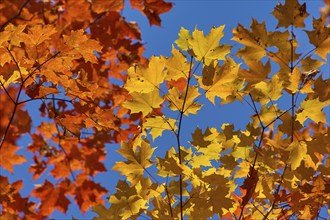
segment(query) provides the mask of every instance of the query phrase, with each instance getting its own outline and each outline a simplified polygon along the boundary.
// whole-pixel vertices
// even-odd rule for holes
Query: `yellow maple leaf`
[[[298,91],[301,80],[300,81],[301,77],[301,74],[299,68],[296,66],[293,70],[291,74],[289,76],[289,80],[290,84],[287,86],[285,87],[290,90],[292,94],[296,93]]]
[[[310,31],[305,31],[307,34],[309,38],[310,43],[314,45],[316,48],[315,53],[325,60],[327,59],[327,54],[329,54],[330,52],[330,46],[329,48],[330,42],[330,27],[326,27],[326,17],[327,16],[323,15],[318,19],[313,18],[313,24],[314,30]]]
[[[270,106],[266,106],[266,105],[261,108],[258,118],[257,114],[256,114],[252,116],[253,122],[253,127],[256,128],[257,128],[260,122],[259,119],[259,117],[264,126],[266,126],[274,120],[280,113],[275,103],[275,105]]]
[[[319,68],[326,62],[319,60],[321,59],[313,59],[310,57],[313,55],[308,56],[301,60],[302,70],[301,68],[302,72],[306,72],[317,69],[321,69]]]
[[[301,108],[297,113],[296,119],[303,125],[303,124],[308,118],[312,120],[317,123],[319,122],[326,123],[326,114],[321,110],[328,105],[326,104],[328,103],[320,102],[318,98],[317,99],[309,100],[305,100],[301,102]]]
[[[279,99],[282,95],[283,81],[280,80],[278,75],[274,75],[270,80],[268,83],[263,81],[259,83],[258,83],[254,86],[255,88],[251,93],[256,101],[259,101],[261,105],[267,104],[271,100],[275,100]]]
[[[192,38],[188,39],[189,45],[192,49],[194,53],[196,60],[201,61],[206,65],[210,65],[210,63],[214,60],[224,60],[226,55],[230,52],[231,46],[223,44],[219,46],[219,42],[222,37],[223,37],[224,33],[223,34],[224,25],[217,27],[213,27],[210,32],[207,36],[204,36],[204,33],[196,28],[192,34]]]
[[[0,80],[1,82],[4,86],[6,88],[12,83],[18,83],[20,80],[22,76],[24,80],[24,77],[28,75],[30,73],[25,69],[27,68],[21,67],[19,65],[20,71],[17,70],[13,71],[13,72],[7,80],[6,81],[2,75],[0,75]]]
[[[185,56],[178,50],[173,46],[172,47],[172,57],[165,59],[165,63],[167,71],[166,79],[169,80],[176,80],[182,77],[187,79],[189,75],[189,72],[192,67],[187,61]]]
[[[252,59],[245,60],[245,62],[249,69],[250,70],[240,69],[239,72],[239,76],[245,80],[248,84],[247,87],[251,85],[253,85],[262,81],[267,80],[267,78],[271,71],[271,65],[269,59],[265,65],[263,65],[263,63],[261,61]]]
[[[138,149],[134,149],[131,144],[123,142],[121,145],[121,148],[116,151],[128,161],[122,161],[116,162],[112,169],[121,172],[122,175],[125,175],[130,182],[135,185],[141,178],[144,172],[144,170],[152,165],[152,161],[149,159],[151,158],[153,153],[156,148],[151,148],[149,142],[143,140],[141,144]]]
[[[167,176],[174,177],[179,175],[183,173],[183,169],[180,163],[179,162],[179,158],[173,146],[171,149],[166,152],[166,156],[164,158],[156,157],[156,166],[158,170],[158,172],[157,174],[162,177],[169,177]]]
[[[305,27],[304,21],[309,15],[310,14],[306,12],[306,3],[303,3],[301,6],[297,0],[286,0],[284,6],[280,3],[277,4],[272,13],[274,17],[278,20],[277,28],[280,27],[284,27],[286,28],[292,25],[298,28],[302,28]]]
[[[144,93],[148,93],[158,89],[158,86],[164,81],[166,74],[164,70],[165,66],[164,58],[152,56],[149,63],[147,68],[137,65],[131,66],[128,70],[128,79],[124,87],[126,89],[131,93],[133,92]]]
[[[186,93],[186,89],[182,92],[181,92],[175,87],[171,88],[167,97],[170,102],[169,107],[171,110],[175,111],[177,110],[182,112],[187,116],[190,114],[196,114],[199,109],[200,109],[202,105],[194,101],[200,94],[198,91],[198,87],[196,86],[190,86],[189,85],[187,95]],[[183,109],[183,105],[184,103],[184,107]]]
[[[147,121],[142,125],[145,127],[151,129],[150,133],[154,141],[157,137],[158,137],[162,135],[163,131],[166,130],[175,131],[176,129],[176,124],[175,126],[176,120],[171,118],[166,119],[166,118],[159,116],[155,116],[157,117],[147,118]]]
[[[156,92],[146,93],[142,93],[142,94],[135,92],[131,93],[132,98],[131,100],[127,100],[121,105],[124,107],[131,110],[131,113],[137,113],[142,112],[143,116],[145,116],[152,112],[153,108],[159,108],[161,104],[162,104],[164,100],[163,98],[159,96],[158,91],[154,91]]]
[[[307,144],[303,141],[296,141],[294,142],[293,142],[284,150],[289,151],[290,151],[289,157],[287,161],[287,162],[291,167],[292,171],[293,170],[297,169],[300,165],[301,161],[303,160],[306,155],[307,151]]]
[[[175,42],[181,50],[186,50],[184,51],[188,50],[189,46],[189,45],[188,41],[192,38],[191,37],[189,30],[186,29],[182,27],[181,28],[178,35],[179,35],[179,40],[178,38]]]
[[[245,48],[240,48],[238,53],[236,55],[241,56],[239,57],[244,57],[244,59],[252,59],[259,60],[266,55],[266,46],[268,43],[268,36],[270,34],[266,31],[265,22],[259,24],[257,20],[253,19],[252,18],[251,31],[247,30],[245,27],[240,24],[238,24],[237,28],[234,28],[232,32],[233,36],[232,40],[234,40],[246,46]]]
[[[220,97],[223,103],[231,102],[231,101],[235,100],[238,95],[237,93],[244,88],[244,81],[238,78],[238,73],[240,64],[235,63],[235,62],[232,58],[228,57],[223,65],[220,67],[217,62],[212,63],[214,71],[209,71],[211,74],[207,77],[212,78],[212,82],[208,82],[208,85],[203,84],[203,78],[197,77],[200,87],[206,90],[206,97],[215,105],[215,97]]]

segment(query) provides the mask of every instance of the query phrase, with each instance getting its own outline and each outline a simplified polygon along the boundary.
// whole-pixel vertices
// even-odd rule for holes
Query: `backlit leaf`
[[[309,15],[306,10],[306,3],[301,4],[296,0],[291,0],[289,1],[285,1],[285,4],[283,5],[280,3],[277,4],[272,13],[278,21],[277,27],[284,27],[286,28],[292,25],[298,28],[302,28],[305,27],[304,21]]]
[[[299,167],[301,162],[304,158],[306,156],[307,150],[307,146],[305,142],[303,141],[295,141],[297,142],[292,142],[285,150],[290,152],[287,162],[291,167],[292,170],[298,169],[296,168]]]
[[[320,102],[319,99],[315,99],[311,100],[305,100],[301,102],[301,108],[297,113],[297,120],[303,125],[306,119],[307,120],[309,118],[315,122],[317,123],[320,122],[326,123],[326,115],[322,110],[327,104],[323,102]]]
[[[231,47],[228,45],[224,45],[226,44],[219,45],[219,40],[223,37],[224,33],[223,32],[224,26],[225,25],[217,27],[213,27],[210,32],[207,36],[204,36],[204,33],[196,28],[195,29],[192,33],[192,38],[188,40],[189,45],[192,49],[196,57],[195,56],[196,59],[205,63],[205,65],[210,65],[213,59],[214,60],[225,60],[225,56],[229,53]]]
[[[140,112],[145,116],[152,112],[153,108],[159,108],[161,104],[162,104],[164,100],[159,96],[158,91],[156,91],[152,93],[143,93],[141,94],[134,92],[130,94],[132,98],[131,100],[126,100],[123,104],[124,107],[131,110],[131,113],[138,113]]]

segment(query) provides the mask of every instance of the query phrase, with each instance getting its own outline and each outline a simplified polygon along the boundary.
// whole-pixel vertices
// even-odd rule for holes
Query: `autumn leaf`
[[[22,78],[24,81],[25,77],[30,73],[23,67],[19,67],[19,70],[17,70],[13,71],[9,78],[7,80],[2,77],[4,76],[0,75],[0,80],[1,82],[4,86],[6,88],[12,83],[19,83],[21,80]]]
[[[167,71],[166,79],[169,80],[169,79],[173,80],[177,80],[182,77],[186,79],[188,78],[190,73],[189,72],[191,68],[192,70],[192,65],[189,64],[186,60],[186,58],[180,51],[176,50],[174,46],[172,46],[172,57],[168,58],[165,60],[165,64]]]
[[[309,14],[306,10],[306,3],[301,4],[296,0],[293,0],[289,1],[285,1],[285,4],[283,5],[280,3],[277,4],[272,13],[274,16],[278,21],[277,28],[282,27],[288,28],[291,24],[292,25],[298,28],[304,28],[305,26],[304,20],[309,16]]]
[[[329,54],[330,52],[329,46],[330,42],[330,36],[329,38],[330,32],[330,27],[326,27],[326,19],[325,14],[318,19],[313,18],[313,26],[314,30],[310,31],[305,30],[309,38],[310,43],[314,45],[316,49],[315,53],[325,60],[327,59],[327,54]]]
[[[224,64],[220,67],[216,62],[212,64],[214,71],[209,71],[209,75],[205,76],[204,74],[203,78],[197,77],[197,79],[200,85],[206,92],[206,97],[215,105],[215,97],[220,97],[223,103],[231,102],[233,100],[238,96],[238,92],[243,89],[244,82],[238,78],[239,64],[235,63],[235,62],[232,58],[228,57]],[[211,78],[213,83],[207,83],[210,85],[204,85],[202,79],[206,77]]]
[[[243,207],[247,204],[252,197],[256,187],[259,179],[258,175],[258,171],[253,168],[255,167],[251,166],[250,167],[249,171],[248,176],[244,181],[243,185],[240,187],[245,190],[241,205]]]
[[[138,65],[132,66],[128,69],[128,79],[124,87],[131,93],[135,92],[140,93],[149,93],[158,90],[158,86],[164,81],[166,74],[164,71],[165,66],[165,62],[163,58],[153,56],[153,57],[150,58],[150,61],[147,69]]]
[[[250,85],[253,85],[261,82],[267,80],[267,78],[270,73],[271,69],[271,65],[269,59],[265,64],[265,65],[260,61],[252,59],[251,60],[247,60],[245,61],[246,65],[249,67],[249,70],[248,70],[241,68],[240,67],[238,76],[242,78],[248,83],[247,87],[248,89]]]
[[[23,38],[25,44],[31,44],[35,46],[37,46],[46,41],[54,34],[56,33],[56,29],[51,25],[46,25],[44,26],[38,25],[34,26],[33,25],[30,29],[29,27],[29,34],[25,34],[22,36],[22,40]]]
[[[124,157],[127,161],[123,162],[122,161],[118,162],[116,162],[112,169],[120,172],[123,174],[127,175],[127,179],[133,184],[137,184],[137,183],[142,176],[146,168],[151,167],[152,163],[150,159],[155,149],[156,148],[151,148],[149,143],[147,141],[143,140],[138,148],[134,150],[130,144],[128,143],[123,143],[122,142],[121,147],[118,151],[118,153]]]
[[[307,151],[307,146],[305,142],[303,141],[296,142],[298,141],[294,142],[292,142],[285,150],[290,152],[287,162],[291,167],[292,170],[296,170],[300,165],[301,161],[303,160],[306,155]]]
[[[0,164],[2,168],[7,170],[12,173],[13,173],[14,169],[14,165],[23,164],[21,163],[27,162],[27,159],[22,155],[17,155],[16,153],[19,149],[19,147],[9,143],[5,143],[7,144],[2,148],[1,149],[1,157]]]
[[[100,52],[102,48],[102,47],[96,40],[90,39],[85,35],[83,30],[76,30],[78,31],[73,31],[68,35],[64,36],[64,40],[67,46],[70,50],[64,52],[69,56],[77,58],[75,59],[79,58],[79,56],[83,57],[86,62],[96,63],[97,61],[96,54],[95,56],[95,51]]]
[[[200,109],[202,105],[201,105],[195,101],[194,101],[200,94],[198,91],[198,87],[194,86],[192,86],[187,88],[182,92],[181,92],[175,87],[169,90],[169,93],[167,97],[170,102],[169,107],[171,110],[175,111],[177,110],[181,112],[185,115],[187,116],[190,114],[196,114],[199,109]]]
[[[266,30],[266,26],[265,22],[264,22],[260,24],[254,18],[252,21],[251,27],[251,31],[247,30],[245,27],[240,24],[238,24],[237,28],[234,28],[232,32],[233,32],[233,36],[232,40],[234,40],[246,46],[245,48],[240,48],[237,54],[236,55],[244,57],[246,60],[251,59],[259,60],[260,59],[266,55],[266,45],[268,45],[269,38],[270,32],[269,34]]]
[[[158,91],[154,91],[156,92],[148,93],[143,93],[141,94],[134,92],[130,94],[132,98],[133,99],[128,100],[123,103],[123,107],[124,107],[131,110],[131,113],[138,113],[140,112],[145,116],[152,112],[153,108],[159,108],[161,104],[162,104],[164,100],[159,96]]]
[[[147,118],[147,121],[142,125],[145,127],[149,129],[150,129],[150,133],[152,136],[153,140],[154,140],[158,137],[162,136],[163,131],[167,130],[172,131],[176,131],[176,124],[175,126],[176,121],[175,119],[169,118],[168,119],[160,116],[155,116],[157,117]]]
[[[187,51],[190,46],[189,44],[189,40],[193,39],[192,38],[190,34],[189,30],[188,30],[183,27],[181,27],[179,33],[178,32],[179,40],[178,38],[175,42],[181,50],[183,50]]]
[[[32,195],[40,199],[41,200],[40,207],[40,213],[45,216],[49,215],[54,211],[52,210],[57,209],[60,211],[64,213],[66,212],[70,203],[69,199],[67,198],[65,194],[66,194],[67,188],[70,184],[68,180],[64,180],[60,183],[58,187],[54,186],[52,183],[47,180],[43,183],[45,184],[40,185],[32,191]]]
[[[132,7],[137,9],[147,16],[150,25],[155,25],[160,26],[161,20],[159,16],[159,15],[168,11],[172,8],[172,3],[162,0],[156,1],[158,0],[130,0],[130,3]]]
[[[223,30],[225,26],[223,25],[218,27],[213,27],[210,32],[207,36],[204,36],[204,33],[196,28],[195,29],[192,33],[192,38],[188,39],[189,46],[191,47],[194,53],[196,59],[203,62],[206,66],[211,64],[212,60],[225,60],[225,56],[229,53],[231,47],[228,45],[224,45],[226,44],[219,45],[219,41],[223,36],[224,35]]]
[[[309,100],[305,100],[301,102],[301,109],[298,110],[297,115],[297,121],[298,121],[303,125],[306,119],[307,121],[308,117],[310,119],[317,123],[320,122],[326,123],[326,114],[323,112],[322,111],[323,108],[327,106],[327,104],[323,102],[320,102],[318,98],[317,99]]]
[[[104,204],[104,200],[102,198],[107,192],[107,190],[98,183],[93,182],[95,181],[89,180],[87,176],[80,174],[82,175],[78,175],[76,182],[78,183],[78,185],[75,189],[75,199],[81,210],[84,213],[90,209],[92,207],[98,204]]]
[[[264,105],[271,101],[275,101],[279,99],[282,95],[283,81],[279,79],[279,75],[275,75],[270,79],[271,80],[267,83],[263,81],[258,83],[254,85],[254,90],[250,91],[252,95],[256,101],[260,102],[260,104]]]

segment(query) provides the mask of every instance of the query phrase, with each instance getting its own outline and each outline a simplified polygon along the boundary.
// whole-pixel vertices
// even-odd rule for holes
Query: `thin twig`
[[[7,90],[1,80],[0,83],[4,90],[7,95],[14,104],[15,104],[15,102]]]
[[[190,66],[186,89],[183,101],[182,107],[180,111],[179,116],[178,131],[176,137],[177,141],[177,145],[179,157],[179,162],[181,166],[182,163],[181,151],[180,136],[181,128],[184,111],[186,101],[189,88],[190,78],[191,80],[192,74],[191,72],[192,68],[192,61],[193,57],[191,56]],[[180,214],[181,220],[183,220],[183,200],[182,196],[183,192],[183,187],[182,174],[179,175],[180,187]]]

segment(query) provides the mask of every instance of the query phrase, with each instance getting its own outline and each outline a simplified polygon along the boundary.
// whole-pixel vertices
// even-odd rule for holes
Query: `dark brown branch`
[[[180,110],[179,116],[178,131],[176,134],[178,152],[179,156],[179,163],[182,164],[181,151],[180,135],[182,122],[184,111],[185,106],[188,92],[189,88],[189,85],[192,74],[191,74],[193,59],[192,55],[191,57],[190,63],[189,74],[187,80],[187,84],[185,93],[183,101],[182,107]],[[182,196],[183,192],[183,186],[182,175],[181,173],[179,177],[180,185],[180,216],[181,220],[183,220],[183,200]]]

